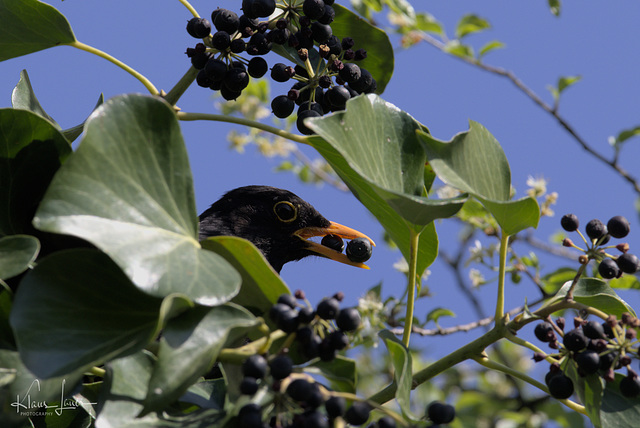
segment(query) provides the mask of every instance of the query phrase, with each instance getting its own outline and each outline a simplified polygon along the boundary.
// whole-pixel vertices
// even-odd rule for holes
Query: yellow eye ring
[[[291,203],[287,201],[281,201],[274,204],[273,210],[275,214],[279,220],[286,223],[291,222],[296,220],[298,215],[297,209],[298,208]]]

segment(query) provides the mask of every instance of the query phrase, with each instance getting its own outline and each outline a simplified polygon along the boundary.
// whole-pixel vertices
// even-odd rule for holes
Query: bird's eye
[[[297,208],[291,203],[287,201],[279,201],[274,206],[274,212],[280,221],[285,222],[291,222],[297,219]]]

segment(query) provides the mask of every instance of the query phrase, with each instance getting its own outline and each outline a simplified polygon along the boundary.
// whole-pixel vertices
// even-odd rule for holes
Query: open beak
[[[338,262],[366,269],[370,268],[364,263],[351,261],[346,255],[316,242],[307,239],[316,236],[336,235],[344,239],[366,238],[374,246],[376,245],[371,238],[358,231],[331,221],[329,226],[325,228],[319,227],[308,227],[297,230],[294,234],[305,241],[309,250]]]

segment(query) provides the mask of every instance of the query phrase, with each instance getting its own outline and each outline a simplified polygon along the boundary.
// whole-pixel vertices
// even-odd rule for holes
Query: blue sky
[[[423,44],[405,51],[397,48],[395,73],[383,97],[425,124],[436,138],[446,140],[467,129],[469,119],[482,123],[500,141],[510,161],[513,185],[523,197],[528,176],[547,178],[549,191],[559,192],[555,218],[543,218],[534,236],[545,241],[559,229],[559,216],[570,211],[578,215],[584,224],[593,217],[605,220],[615,215],[626,215],[633,227],[628,241],[633,252],[640,243],[633,188],[609,168],[585,153],[558,123],[504,79],[472,67]],[[624,129],[640,125],[640,85],[637,77],[640,66],[639,3],[630,1],[608,2],[565,2],[560,18],[551,15],[545,1],[503,2],[470,0],[453,2],[413,0],[412,4],[420,11],[428,11],[443,23],[450,37],[460,16],[473,12],[491,21],[492,28],[467,40],[477,49],[494,38],[506,44],[506,48],[489,53],[484,62],[513,71],[523,82],[547,102],[553,101],[546,87],[562,76],[582,75],[582,80],[563,94],[559,111],[585,140],[608,159],[612,154],[606,139]],[[392,268],[400,254],[382,244],[382,229],[352,195],[331,188],[302,184],[290,174],[272,172],[281,160],[266,159],[252,149],[241,155],[228,149],[227,131],[241,128],[217,123],[183,123],[183,130],[192,164],[199,213],[226,191],[246,184],[266,184],[289,189],[310,202],[329,219],[359,229],[379,243],[366,271],[320,259],[308,259],[286,266],[281,274],[292,289],[303,288],[314,302],[337,291],[344,291],[349,305],[370,287],[382,282],[384,295],[401,295],[405,286],[405,277]],[[104,50],[146,75],[159,88],[169,90],[190,66],[183,51],[195,41],[183,30],[190,13],[177,1],[85,0],[81,2],[50,0],[67,17],[79,40]],[[22,69],[27,69],[41,105],[65,128],[78,124],[88,115],[101,92],[108,98],[122,93],[144,92],[144,87],[134,78],[102,59],[68,47],[61,47],[0,63],[0,107],[10,107],[10,95]],[[417,315],[423,317],[429,310],[440,306],[452,308],[458,317],[440,321],[445,326],[472,321],[477,317],[456,289],[451,273],[445,265],[437,261],[427,282],[433,293],[431,300],[420,300]],[[178,103],[184,112],[215,112],[210,93],[194,85]],[[476,332],[416,342],[440,355],[472,337]],[[437,225],[442,249],[450,253],[457,249],[458,221],[446,220]],[[538,295],[531,283],[524,280],[520,285],[507,287],[507,308],[516,306]],[[629,140],[622,154],[622,166],[640,177],[638,140]],[[193,0],[193,4],[203,17],[217,6],[238,9],[239,1]],[[491,284],[477,292],[488,313],[492,313],[495,286]],[[545,273],[567,262],[543,256]],[[624,294],[630,305],[640,307],[636,292]],[[303,152],[315,158],[314,153],[305,147]],[[398,37],[392,37],[394,47],[399,47]],[[520,255],[528,251],[527,247],[519,247]]]

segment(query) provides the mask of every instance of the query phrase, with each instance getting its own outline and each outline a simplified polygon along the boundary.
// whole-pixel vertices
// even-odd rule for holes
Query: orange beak
[[[307,249],[321,255],[338,262],[357,267],[368,269],[370,268],[364,263],[351,261],[346,255],[316,242],[308,240],[308,238],[318,236],[335,235],[345,239],[365,238],[375,247],[375,243],[371,238],[356,230],[331,221],[329,226],[325,228],[317,227],[308,227],[297,230],[294,234],[303,240],[307,243]]]

